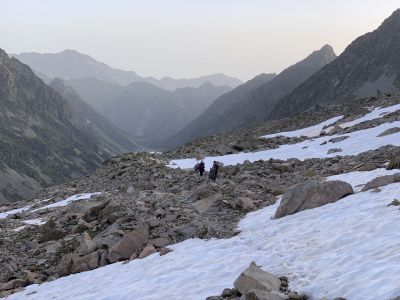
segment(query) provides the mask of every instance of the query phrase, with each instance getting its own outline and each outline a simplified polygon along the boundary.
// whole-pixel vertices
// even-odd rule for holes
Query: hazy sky
[[[0,47],[10,53],[31,52],[59,52],[65,49],[74,49],[87,54],[114,67],[136,71],[139,75],[160,77],[167,75],[175,77],[192,77],[212,73],[221,72],[246,80],[262,72],[278,72],[328,43],[332,45],[337,53],[342,52],[347,45],[358,36],[374,29],[400,5],[400,1],[394,0],[205,0],[0,0]]]

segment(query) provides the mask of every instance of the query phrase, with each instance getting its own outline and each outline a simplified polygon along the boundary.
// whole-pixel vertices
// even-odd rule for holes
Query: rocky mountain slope
[[[24,65],[14,58],[10,59],[5,51],[0,50],[0,114],[0,136],[1,140],[0,149],[1,156],[0,167],[0,202],[13,201],[32,196],[44,187],[64,181],[68,179],[79,177],[93,170],[105,159],[116,153],[116,148],[99,146],[94,134],[81,127],[82,123],[75,119],[73,110],[67,101],[35,75],[28,66]]]
[[[125,86],[110,83],[91,78],[86,79],[67,80],[68,85],[72,86],[81,96],[85,101],[89,103],[116,125],[129,134],[132,138],[145,140],[148,147],[163,147],[162,141],[166,138],[176,133],[191,121],[198,117],[215,99],[231,90],[228,86],[215,86],[208,81],[197,88],[179,88],[172,92],[164,90],[146,82],[138,82]]]
[[[206,82],[211,82],[215,85],[220,86],[229,86],[233,88],[243,83],[238,79],[221,74],[213,74],[190,79],[176,79],[169,77],[165,77],[160,79],[156,79],[151,77],[142,77],[131,71],[125,71],[111,67],[94,59],[88,55],[82,54],[74,50],[66,50],[59,53],[24,53],[12,55],[24,63],[29,65],[37,74],[39,77],[44,74],[44,81],[48,80],[48,78],[77,79],[89,77],[112,83],[123,85],[127,85],[134,82],[148,82],[161,88],[172,91],[178,88],[191,87],[199,87]]]
[[[88,135],[92,136],[97,142],[100,147],[111,156],[115,156],[119,154],[141,149],[141,146],[136,143],[138,139],[134,140],[118,128],[89,104],[82,100],[78,94],[61,79],[54,79],[49,84],[49,86],[59,93],[65,100],[67,100],[72,110],[73,119],[77,126],[86,131]]]
[[[399,36],[400,28],[400,10],[397,10],[387,19],[382,24],[379,28],[358,38],[345,49],[345,50],[335,61],[328,65],[312,76],[289,95],[280,101],[271,113],[270,118],[274,119],[294,115],[304,111],[314,105],[322,103],[330,103],[347,100],[356,97],[361,97],[374,96],[381,93],[388,92],[395,92],[399,91],[400,85],[400,60],[398,54],[400,47],[400,40]]]
[[[216,100],[205,112],[176,135],[172,140],[172,145],[180,145],[192,139],[217,133],[240,129],[251,125],[255,123],[267,120],[269,114],[278,101],[284,96],[288,94],[300,84],[306,80],[313,74],[334,60],[336,56],[331,46],[327,45],[312,53],[308,57],[283,71],[275,77],[271,76],[261,75],[240,86]]]
[[[249,135],[250,128],[235,133],[219,135],[198,140],[178,150],[162,154],[132,153],[108,160],[92,174],[67,183],[44,190],[33,200],[0,207],[0,221],[3,238],[0,244],[0,261],[5,270],[0,278],[2,295],[18,292],[26,285],[46,281],[52,281],[39,286],[31,286],[21,293],[14,294],[10,299],[21,299],[28,294],[34,299],[63,294],[65,299],[90,293],[113,293],[120,274],[136,279],[126,283],[126,290],[145,300],[155,296],[143,288],[144,281],[169,287],[160,290],[167,298],[184,299],[215,294],[228,286],[250,260],[261,259],[263,268],[272,268],[277,275],[287,276],[302,292],[312,285],[316,295],[361,295],[350,299],[365,299],[367,292],[358,285],[349,285],[339,290],[338,282],[350,282],[349,273],[357,283],[366,281],[356,279],[366,274],[359,259],[348,269],[346,264],[328,264],[325,259],[333,254],[338,240],[331,229],[348,232],[348,227],[339,227],[350,220],[364,222],[360,228],[368,228],[379,224],[364,217],[351,218],[351,211],[360,212],[358,197],[375,195],[371,201],[375,206],[361,209],[362,213],[392,213],[390,220],[398,220],[398,211],[387,207],[399,187],[397,170],[386,170],[387,163],[399,167],[400,144],[397,142],[400,112],[400,96],[394,95],[389,97],[357,99],[342,105],[318,108],[290,119],[268,122],[253,127],[254,135]],[[323,183],[326,177],[331,181],[340,180],[349,181],[345,189],[329,188],[340,208],[333,206],[317,212],[306,205],[298,207],[309,208],[310,219],[303,212],[273,220],[270,216],[278,209],[277,196],[306,195],[305,188],[321,185],[317,196],[324,200],[325,186],[336,185]],[[192,172],[194,162],[186,169],[186,161],[178,158],[203,157],[207,164],[214,159],[227,163],[221,168],[216,184]],[[370,140],[367,150],[352,156],[346,144],[360,134]],[[364,230],[360,239],[353,230],[355,244],[351,244],[352,251],[366,240],[375,239],[378,228]],[[397,277],[393,275],[385,279],[384,289],[374,289],[374,295],[393,295],[397,290],[385,290]],[[316,240],[310,246],[309,239],[317,236],[317,230],[323,230],[322,236],[332,236],[327,248]],[[237,165],[226,157],[251,157],[258,153],[265,153],[256,160],[245,160]],[[186,270],[185,263],[199,270],[181,276],[179,270]],[[73,273],[70,283],[53,279]],[[292,149],[296,149],[292,158],[277,160]],[[240,223],[241,234],[237,230],[237,223],[250,211],[255,211]],[[326,149],[343,147],[343,151],[326,154]],[[331,227],[331,221],[340,220],[338,212],[347,219]],[[312,155],[310,159],[301,156],[308,146]],[[379,193],[384,184],[396,190]],[[346,196],[352,194],[351,209],[346,206]],[[301,237],[296,229],[301,223],[304,227]],[[347,243],[343,243],[342,253],[348,253]],[[192,237],[208,240],[212,237],[225,239],[202,241]],[[301,189],[296,193],[288,192],[292,187]],[[91,282],[90,286],[81,286],[80,281]],[[344,276],[332,276],[328,271],[340,273]],[[369,268],[369,274],[377,275],[374,268]],[[203,282],[207,288],[200,287],[197,282]],[[112,264],[118,261],[126,261],[126,264]],[[384,174],[384,179],[372,180]],[[302,259],[302,253],[312,255]],[[79,288],[69,289],[69,283]],[[79,273],[94,269],[93,273]],[[313,261],[312,269],[306,262]],[[196,282],[196,287],[191,286],[190,282]],[[267,133],[268,138],[259,138]]]

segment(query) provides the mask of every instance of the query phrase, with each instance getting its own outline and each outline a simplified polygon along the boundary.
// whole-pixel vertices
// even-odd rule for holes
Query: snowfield
[[[95,299],[99,300],[126,299],[154,300],[159,299],[195,299],[204,300],[207,296],[220,294],[223,288],[230,287],[239,274],[253,261],[262,266],[262,268],[277,275],[288,275],[291,289],[312,295],[312,299],[342,297],[351,300],[377,299],[384,300],[400,295],[400,230],[400,211],[398,207],[387,205],[400,196],[400,184],[395,183],[381,188],[381,192],[361,192],[347,197],[337,202],[276,220],[272,219],[278,204],[248,214],[239,224],[240,234],[230,239],[210,240],[190,239],[170,247],[175,250],[165,256],[154,254],[142,260],[134,260],[126,264],[118,263],[91,271],[73,275],[40,285],[29,286],[22,292],[12,295],[7,299]],[[385,171],[374,171],[368,172],[355,172],[335,176],[328,179],[344,179],[354,186],[364,184],[376,175],[381,176]]]
[[[247,160],[253,162],[260,160],[267,160],[271,158],[285,160],[292,158],[296,158],[302,160],[313,158],[322,158],[338,156],[355,155],[371,150],[377,149],[383,146],[389,145],[400,146],[400,132],[393,134],[380,137],[376,137],[380,134],[391,128],[400,127],[400,121],[396,121],[391,123],[385,123],[378,126],[341,135],[325,136],[304,141],[296,144],[282,145],[279,148],[255,152],[241,153],[211,157],[206,157],[204,160],[207,169],[211,167],[214,160],[221,162],[226,166],[231,165],[241,164]],[[172,160],[168,166],[172,168],[191,169],[198,161],[194,158],[192,159],[186,159]],[[335,143],[329,142],[329,140],[343,136],[349,136],[345,140]],[[341,148],[342,152],[328,154],[328,151],[334,148]]]
[[[266,138],[266,139],[275,137],[279,136],[292,137],[301,137],[299,136],[314,137],[319,136],[321,131],[322,131],[325,126],[329,126],[335,123],[343,118],[343,116],[338,116],[340,117],[335,117],[321,123],[314,126],[309,127],[293,131],[282,132],[273,134],[265,135],[260,138]]]
[[[26,206],[21,208],[15,209],[1,213],[0,214],[0,219],[5,219],[8,215],[15,214],[28,211],[29,212],[33,212],[45,209],[65,206],[72,202],[82,200],[88,200],[93,196],[101,194],[100,192],[96,192],[94,193],[85,193],[71,196],[64,200],[40,207],[36,209],[32,210],[31,209],[33,205]],[[27,220],[25,223],[29,224],[31,223],[26,223],[29,221],[36,222],[37,223],[37,220]],[[38,202],[38,203],[50,200],[51,199],[46,199]],[[39,225],[41,224],[30,224],[32,225]]]
[[[100,192],[95,192],[97,193],[85,193],[71,196],[64,200],[47,205],[33,210],[33,212],[40,210],[58,207],[62,207],[68,205],[69,203],[81,200],[87,200],[91,198],[93,196],[101,194]]]
[[[380,118],[383,116],[396,111],[400,110],[400,104],[396,104],[398,105],[395,105],[383,108],[379,107],[375,108],[372,108],[370,113],[367,114],[360,118],[347,122],[340,124],[339,126],[343,128],[348,128],[359,124],[363,122],[372,120]]]

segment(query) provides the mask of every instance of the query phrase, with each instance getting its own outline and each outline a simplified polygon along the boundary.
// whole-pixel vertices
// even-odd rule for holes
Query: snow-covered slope
[[[272,219],[278,204],[250,213],[240,223],[241,234],[230,239],[205,241],[198,239],[191,239],[171,247],[174,251],[165,256],[152,255],[142,260],[135,260],[126,264],[118,263],[88,272],[73,275],[40,285],[28,286],[23,292],[12,295],[8,299],[122,299],[194,299],[204,300],[206,296],[219,293],[223,288],[231,286],[236,277],[244,270],[251,261],[255,261],[265,269],[276,274],[289,276],[290,288],[312,295],[316,300],[324,296],[330,299],[340,296],[353,300],[378,299],[389,299],[400,294],[400,288],[398,284],[400,277],[399,268],[400,212],[398,208],[387,205],[400,194],[400,184],[393,184],[382,188],[382,192],[361,192],[345,198],[335,203],[279,219]],[[331,179],[343,179],[356,186],[365,183],[377,175],[388,173],[381,170],[369,172],[357,172],[336,176]]]
[[[207,169],[212,166],[213,161],[218,161],[226,165],[232,165],[241,164],[247,160],[253,162],[260,160],[267,160],[271,158],[286,160],[292,158],[296,158],[301,160],[313,158],[322,158],[331,157],[339,155],[356,155],[370,150],[374,150],[387,145],[400,146],[400,132],[379,137],[378,135],[392,128],[400,127],[400,121],[389,123],[384,123],[378,126],[345,134],[326,136],[307,140],[296,144],[282,145],[276,149],[254,152],[240,153],[221,156],[207,157],[204,160]],[[339,116],[310,127],[290,132],[285,132],[264,136],[261,138],[270,138],[281,135],[289,137],[298,137],[302,136],[313,137],[318,135],[324,126],[329,126],[341,120],[343,116]],[[366,121],[379,118],[390,112],[394,112],[400,109],[400,105],[396,105],[385,108],[376,108],[364,116],[353,121],[342,124],[338,123],[339,126],[350,127]],[[182,159],[178,160],[172,160],[168,166],[174,168],[191,169],[198,161],[195,159]],[[347,136],[345,140],[333,143],[329,142],[330,139]],[[328,150],[339,147],[343,151],[334,153],[328,154]]]

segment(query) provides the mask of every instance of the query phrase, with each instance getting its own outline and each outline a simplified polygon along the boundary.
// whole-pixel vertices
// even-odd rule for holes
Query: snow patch
[[[29,225],[35,225],[39,226],[44,224],[47,222],[43,221],[41,221],[43,220],[39,218],[37,219],[23,220],[22,222]]]
[[[344,156],[349,155],[357,155],[364,152],[377,149],[381,147],[389,145],[400,146],[400,133],[395,133],[387,136],[377,137],[381,133],[391,128],[400,127],[400,121],[396,121],[391,123],[385,123],[378,126],[345,134],[348,138],[342,141],[330,144],[329,140],[333,138],[343,136],[339,135],[325,136],[314,139],[304,141],[296,144],[282,145],[278,148],[256,152],[243,153],[239,153],[221,156],[207,157],[204,160],[207,169],[211,167],[214,160],[218,161],[226,165],[230,165],[243,164],[246,160],[253,162],[260,160],[267,160],[271,158],[285,160],[292,158],[296,158],[302,160],[314,158],[321,158],[334,157],[338,155]],[[173,160],[167,165],[172,168],[191,169],[198,161],[193,158],[191,159],[185,159]],[[333,148],[341,148],[342,152],[327,154],[328,151]]]
[[[339,296],[354,300],[375,299],[389,299],[399,295],[400,239],[400,212],[397,207],[387,206],[400,192],[400,184],[393,184],[383,187],[381,193],[363,192],[349,196],[337,202],[279,219],[272,219],[278,204],[273,205],[248,214],[239,224],[240,234],[230,239],[210,240],[191,239],[172,246],[174,251],[165,256],[154,254],[142,260],[134,260],[126,264],[118,263],[91,271],[72,275],[39,285],[28,286],[24,291],[10,296],[9,300],[24,299],[29,295],[29,299],[102,299],[138,299],[142,300],[165,299],[195,299],[204,300],[207,296],[220,294],[223,288],[231,287],[236,277],[254,260],[264,269],[277,275],[289,276],[290,288],[311,295],[316,299],[324,297],[331,299]],[[355,176],[347,176],[356,185]]]
[[[5,218],[9,215],[20,213],[30,209],[32,207],[30,206],[26,206],[21,208],[15,209],[1,213],[0,214],[0,219],[4,219]]]
[[[378,177],[400,173],[400,170],[387,170],[383,168],[379,168],[371,171],[357,171],[336,175],[328,177],[327,180],[339,180],[347,182],[352,185],[354,192],[360,192],[364,185]]]
[[[94,193],[85,193],[71,196],[64,200],[54,203],[38,208],[31,211],[34,212],[40,210],[58,207],[62,207],[68,205],[69,203],[81,200],[86,200],[91,198],[93,196],[102,194],[100,193],[102,192],[98,192]]]
[[[310,137],[314,137],[319,136],[324,127],[329,126],[330,126],[338,121],[344,117],[342,116],[338,116],[313,126],[293,131],[282,132],[278,133],[261,136],[261,138],[271,138],[279,136],[292,137],[299,137],[303,136]]]
[[[340,124],[338,125],[342,128],[348,128],[359,124],[363,122],[372,120],[380,118],[385,115],[400,110],[400,104],[396,104],[398,105],[395,105],[383,108],[379,107],[372,109],[370,113],[368,113],[362,117],[351,121]]]

